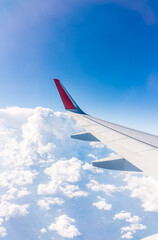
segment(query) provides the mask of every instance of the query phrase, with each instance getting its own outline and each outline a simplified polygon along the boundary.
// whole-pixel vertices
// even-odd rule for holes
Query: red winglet
[[[62,100],[66,110],[71,109],[76,109],[76,107],[74,105],[66,92],[58,79],[54,79],[54,81],[59,92],[60,96]]]

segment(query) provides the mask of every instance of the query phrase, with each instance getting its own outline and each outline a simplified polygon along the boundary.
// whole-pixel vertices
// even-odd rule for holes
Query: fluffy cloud
[[[116,220],[117,219],[121,220],[125,220],[126,222],[135,223],[139,222],[141,219],[139,216],[135,215],[131,216],[131,214],[132,213],[123,211],[121,212],[117,214],[116,213],[113,219]]]
[[[113,218],[114,220],[118,220],[125,221],[131,223],[129,226],[123,226],[121,229],[121,235],[122,233],[121,238],[124,239],[131,239],[133,238],[133,234],[136,233],[137,230],[142,230],[146,229],[146,226],[140,223],[141,219],[139,216],[135,215],[131,216],[133,215],[129,212],[121,211],[123,212],[121,212],[117,214],[116,213],[114,217]]]
[[[53,223],[48,227],[49,231],[56,231],[58,234],[59,235],[63,237],[69,238],[73,238],[77,236],[81,235],[81,234],[77,228],[72,224],[75,223],[75,220],[71,218],[66,215],[62,215],[57,218],[55,223]]]
[[[89,194],[85,192],[80,190],[78,186],[76,185],[71,184],[71,183],[75,183],[79,181],[80,179],[80,174],[82,167],[82,162],[79,160],[75,158],[71,158],[70,160],[61,160],[55,163],[44,171],[49,177],[52,180],[46,184],[40,184],[38,187],[38,194],[43,195],[47,194],[48,195],[56,194],[60,192],[64,194],[66,196],[70,198],[77,197],[86,196]]]
[[[125,174],[124,181],[127,185],[123,188],[126,189],[127,189],[131,191],[131,197],[135,197],[139,198],[142,202],[142,207],[143,207],[145,211],[151,211],[158,212],[158,185],[157,181],[156,181],[150,177],[143,176],[139,175],[131,174]]]
[[[39,231],[42,233],[46,233],[48,231],[44,228],[43,228]]]
[[[1,201],[6,201],[14,199],[18,199],[30,194],[30,192],[28,192],[27,188],[23,187],[19,189],[18,189],[14,187],[9,187],[8,191],[0,196]]]
[[[9,187],[14,185],[15,186],[21,186],[29,184],[32,184],[33,180],[37,174],[36,171],[24,170],[25,169],[14,168],[14,170],[12,170],[4,171],[4,172],[0,174],[0,179],[1,179],[0,183],[0,187]]]
[[[88,163],[85,163],[83,166],[83,170],[93,171],[91,172],[96,173],[103,173],[103,170],[96,168],[98,167],[93,167],[93,165]]]
[[[0,226],[0,237],[5,237],[7,235],[6,228],[5,228],[1,226]],[[4,221],[2,217],[0,217],[0,225],[3,225],[2,224]]]
[[[62,155],[61,149],[69,154],[70,151],[76,143],[71,142],[70,134],[81,129],[66,115],[68,114],[55,113],[50,109],[39,108],[33,109],[26,109],[15,107],[12,108],[0,109],[0,162],[1,166],[0,177],[0,189],[1,193],[0,198],[1,201],[0,206],[0,220],[2,218],[1,225],[3,221],[7,221],[11,218],[28,215],[29,204],[18,204],[17,200],[32,193],[32,189],[28,190],[33,183],[37,176],[43,172],[42,168],[49,165]],[[58,173],[58,168],[60,164],[56,165],[52,168],[47,168],[46,173],[49,179],[51,175],[56,173],[55,177],[61,188],[61,191],[68,195],[75,196],[87,195],[87,193],[80,191],[79,187],[70,183],[79,181],[80,176],[81,162],[72,159],[69,163],[70,166],[71,162],[76,173],[72,175],[72,168],[68,165],[66,169],[67,173],[63,171],[61,166]],[[60,205],[63,204],[63,200],[56,198],[43,198],[38,201],[38,205],[42,208],[48,210],[52,204],[56,204]],[[0,229],[0,235],[2,236],[6,235],[6,229],[2,226]],[[12,203],[8,202],[12,199]]]
[[[0,229],[0,237],[5,237],[7,235],[6,230],[5,228],[1,226]]]
[[[100,197],[101,196],[98,196],[98,200],[100,201],[97,202],[92,204],[95,206],[100,210],[102,209],[107,211],[112,209],[112,205],[107,203],[105,199]]]
[[[110,195],[114,192],[119,191],[119,187],[115,186],[116,185],[106,184],[101,184],[99,183],[95,180],[90,180],[90,181],[87,185],[87,187],[93,191],[99,192],[103,192],[107,195]]]
[[[1,144],[0,159],[4,166],[15,167],[28,167],[35,164],[41,160],[50,160],[50,158],[61,155],[62,157],[62,152],[67,153],[75,144],[70,138],[70,134],[81,129],[78,125],[76,125],[68,115],[63,113],[55,113],[50,109],[45,109],[39,107],[35,109],[31,109],[11,108],[0,110],[0,117],[2,117],[0,124],[0,129],[2,129],[2,135],[0,139]]]
[[[57,197],[58,198],[50,198],[46,197],[44,198],[39,200],[38,203],[38,205],[42,208],[40,209],[49,210],[50,209],[50,205],[55,205],[53,204],[61,205],[65,202],[61,199]]]
[[[28,204],[21,205],[13,204],[5,201],[1,203],[0,204],[0,217],[4,217],[7,222],[11,217],[15,217],[26,216],[28,213],[27,208],[28,210],[29,206]]]
[[[154,186],[153,182],[148,183],[149,178],[143,178],[125,175],[124,178],[125,186],[120,187],[110,184],[105,184],[105,175],[102,179],[102,170],[95,169],[89,164],[85,162],[89,152],[89,157],[100,155],[100,151],[105,150],[105,148],[98,148],[98,145],[91,145],[84,142],[80,142],[70,139],[71,134],[81,129],[66,114],[60,113],[55,113],[50,109],[39,108],[33,109],[10,108],[8,109],[0,110],[0,177],[1,180],[0,185],[0,236],[5,236],[7,225],[6,221],[12,218],[29,215],[29,206],[33,207],[37,203],[40,209],[48,211],[43,218],[50,218],[49,209],[56,203],[58,212],[65,207],[60,205],[69,202],[74,203],[71,205],[76,207],[78,197],[87,196],[89,191],[93,191],[93,197],[100,192],[104,193],[107,195],[124,190],[131,190],[131,197],[139,197],[143,202],[145,209],[150,209],[152,205],[152,209],[157,209],[157,197],[156,192],[158,192]],[[74,225],[75,220],[70,218],[66,215],[62,215],[54,222],[49,226],[49,230],[56,231],[59,235],[71,238],[80,234],[78,229]],[[134,231],[145,228],[141,224],[138,216],[134,215],[124,219],[125,223],[129,225],[122,228],[122,238],[133,236]],[[97,202],[93,199],[93,205],[99,209],[110,210],[112,206],[103,198],[99,197]],[[41,229],[41,234],[47,231],[45,226],[44,230]],[[31,211],[29,217],[34,217]],[[87,182],[87,191],[84,189]],[[99,178],[99,181],[93,180]],[[154,201],[156,205],[151,204]],[[66,229],[73,230],[70,232]],[[147,197],[147,192],[150,192]],[[141,187],[145,185],[144,189]],[[88,198],[85,202],[89,201]]]
[[[127,238],[125,239],[129,239],[133,238],[133,234],[136,233],[137,230],[142,230],[146,229],[146,226],[142,224],[137,223],[135,224],[131,224],[130,226],[126,226],[121,228],[121,234],[122,234],[121,238],[123,239]]]
[[[132,239],[133,237],[132,232],[128,232],[124,233],[121,237],[123,239]]]

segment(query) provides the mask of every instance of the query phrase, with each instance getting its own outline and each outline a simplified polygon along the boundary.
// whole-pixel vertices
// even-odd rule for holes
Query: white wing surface
[[[153,135],[125,127],[105,121],[98,119],[87,114],[82,111],[60,82],[58,79],[54,79],[56,85],[64,105],[69,115],[83,127],[87,132],[77,134],[72,136],[72,138],[89,141],[99,141],[105,144],[109,148],[117,153],[116,157],[102,159],[98,161],[93,162],[93,165],[99,167],[118,170],[135,171],[142,171],[144,172],[158,181],[158,136]]]

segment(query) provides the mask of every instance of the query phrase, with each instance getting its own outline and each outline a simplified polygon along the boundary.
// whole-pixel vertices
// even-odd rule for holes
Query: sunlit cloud
[[[75,223],[75,219],[68,217],[70,216],[64,215],[62,215],[57,218],[55,223],[53,223],[48,227],[49,231],[56,231],[58,234],[59,235],[63,237],[70,238],[72,239],[73,238],[77,236],[81,235],[81,234],[74,224]]]
[[[117,202],[122,200],[123,193],[128,192],[132,199],[134,197],[141,200],[143,209],[147,211],[157,211],[157,185],[149,178],[142,175],[130,174],[119,174],[112,175],[106,170],[94,168],[91,164],[94,159],[98,158],[102,151],[103,158],[110,153],[104,146],[100,147],[83,142],[73,141],[69,136],[75,132],[79,132],[80,128],[67,114],[57,113],[50,109],[37,107],[36,109],[26,109],[16,108],[0,109],[0,159],[1,169],[0,176],[1,180],[0,185],[0,236],[10,238],[10,232],[7,224],[19,218],[22,224],[27,222],[31,223],[31,219],[36,218],[36,213],[41,220],[34,230],[42,237],[49,239],[48,235],[54,236],[58,235],[62,238],[66,237],[71,238],[77,237],[82,239],[84,231],[80,222],[84,222],[84,217],[91,212],[97,212],[95,218],[99,223],[101,214],[108,211],[111,226],[113,221],[121,221],[125,223],[121,229],[121,237],[128,239],[134,237],[138,230],[145,230],[146,226],[141,223],[141,217],[132,214],[130,211],[115,213],[115,198]],[[83,218],[78,215],[78,208],[82,212]],[[108,178],[110,179],[107,183]]]
[[[93,203],[93,205],[99,209],[99,210],[103,210],[102,209],[106,211],[108,211],[112,209],[112,204],[108,204],[105,199],[99,196],[98,197],[98,202]]]
[[[119,220],[124,221],[130,223],[130,225],[128,226],[123,226],[121,229],[121,235],[122,233],[121,238],[124,239],[131,239],[133,238],[133,234],[137,232],[135,231],[142,230],[146,229],[146,226],[140,223],[141,219],[139,216],[135,215],[133,215],[129,212],[122,211],[122,212],[115,214],[116,215],[112,218],[115,220]]]

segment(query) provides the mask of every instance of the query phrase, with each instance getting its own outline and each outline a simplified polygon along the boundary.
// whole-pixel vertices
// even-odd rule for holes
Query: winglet
[[[70,110],[84,114],[82,113],[84,113],[79,107],[67,91],[61,83],[60,80],[56,79],[54,79],[54,81],[55,83],[61,98],[63,103],[66,110]]]

